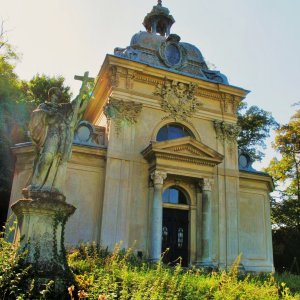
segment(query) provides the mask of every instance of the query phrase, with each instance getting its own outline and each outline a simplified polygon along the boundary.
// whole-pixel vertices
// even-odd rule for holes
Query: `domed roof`
[[[183,42],[180,44],[185,48],[188,53],[189,58],[192,60],[200,62],[200,63],[205,62],[201,52],[200,51],[197,47],[189,43]]]
[[[139,33],[134,34],[131,40],[130,45],[132,47],[141,47],[141,48],[157,50],[159,45],[164,41],[165,41],[165,37],[161,36],[162,35],[153,34],[149,32],[144,31],[140,31]]]
[[[143,23],[147,31],[141,31],[133,35],[129,46],[125,48],[115,48],[114,55],[156,67],[167,69],[174,72],[207,80],[225,84],[229,84],[225,75],[221,74],[219,71],[209,70],[201,52],[197,47],[189,43],[180,42],[181,38],[175,34],[170,34],[170,28],[175,21],[167,8],[162,7],[161,1],[158,1],[158,5],[153,7],[152,11],[146,16]]]

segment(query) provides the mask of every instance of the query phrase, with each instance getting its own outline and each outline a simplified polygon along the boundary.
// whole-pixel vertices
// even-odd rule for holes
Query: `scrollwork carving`
[[[162,84],[157,84],[154,94],[158,95],[162,98],[161,105],[163,110],[169,113],[168,117],[174,118],[175,120],[179,119],[187,121],[187,118],[192,116],[202,104],[197,100],[195,96],[195,92],[197,85],[193,83],[187,84],[180,82],[167,80]]]
[[[114,120],[116,133],[119,134],[122,128],[123,127],[130,126],[136,123],[139,115],[142,109],[142,105],[141,103],[137,103],[133,101],[125,101],[117,99],[111,98],[110,98],[108,103],[107,104],[104,109],[104,114],[106,115],[107,119],[111,119]]]

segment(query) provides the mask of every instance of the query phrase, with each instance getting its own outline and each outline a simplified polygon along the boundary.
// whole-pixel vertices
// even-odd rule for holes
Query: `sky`
[[[182,41],[192,43],[198,47],[206,60],[227,76],[231,84],[251,91],[245,101],[250,105],[256,105],[272,113],[276,120],[281,123],[286,123],[295,110],[292,104],[300,101],[300,17],[300,0],[163,0],[163,6],[168,7],[176,21],[170,32],[180,35]],[[89,71],[91,76],[96,76],[107,53],[112,54],[115,47],[125,47],[129,45],[132,35],[144,29],[142,24],[144,17],[158,1],[152,0],[132,0],[128,1],[116,0],[0,0],[0,19],[4,20],[4,26],[9,42],[14,45],[21,58],[16,67],[16,71],[20,78],[29,80],[36,74],[63,75],[75,95],[78,91],[81,83],[74,80],[74,76]],[[275,154],[269,149],[273,136],[268,142],[269,148],[266,152],[266,157],[260,166],[266,166],[269,160]]]

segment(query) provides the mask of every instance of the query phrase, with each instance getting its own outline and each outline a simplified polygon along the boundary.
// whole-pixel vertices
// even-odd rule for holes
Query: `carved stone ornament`
[[[110,70],[110,83],[113,87],[117,87],[119,86],[120,78],[120,70],[118,70],[118,67],[114,66],[112,66]]]
[[[161,44],[161,46],[159,50],[159,55],[164,64],[168,67],[170,67],[176,69],[181,67],[183,63],[183,61],[185,57],[185,52],[183,47],[179,44],[180,38],[179,36],[175,34],[171,34],[166,41]]]
[[[87,121],[80,121],[75,131],[73,143],[77,144],[90,146],[94,147],[98,147],[105,146],[105,130],[103,127],[99,127],[94,125]]]
[[[157,170],[152,173],[151,174],[151,178],[153,181],[154,185],[163,185],[163,181],[167,178],[167,173],[162,171],[157,171]]]
[[[220,103],[222,112],[223,112],[227,113],[231,108],[232,114],[237,114],[237,112],[238,106],[241,100],[240,97],[227,94],[223,93],[221,94]]]
[[[157,84],[155,93],[153,94],[161,96],[162,100],[161,102],[161,106],[163,110],[169,113],[169,114],[166,118],[170,117],[175,119],[175,120],[179,119],[187,121],[187,118],[192,116],[202,104],[198,101],[195,97],[196,84],[193,83],[187,84],[180,82],[167,80],[162,84]]]
[[[212,187],[214,182],[214,180],[209,178],[203,178],[203,180],[201,180],[200,185],[202,189],[202,191],[212,191]]]
[[[116,133],[118,134],[120,133],[122,128],[127,126],[131,126],[135,124],[142,109],[142,105],[141,103],[137,103],[133,101],[125,101],[112,98],[110,98],[108,103],[107,104],[104,109],[104,114],[106,115],[107,119],[111,119],[114,120]]]
[[[233,124],[227,123],[223,121],[215,120],[214,123],[214,125],[216,132],[217,139],[222,140],[224,141],[225,139],[228,143],[232,144],[236,143],[237,139],[238,136],[241,130],[240,126]]]

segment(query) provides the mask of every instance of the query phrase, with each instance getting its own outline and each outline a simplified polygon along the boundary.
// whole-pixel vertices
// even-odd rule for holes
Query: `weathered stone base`
[[[198,268],[203,269],[207,271],[208,272],[214,271],[218,269],[218,266],[214,264],[211,262],[198,262],[195,264],[196,268]]]
[[[26,249],[28,253],[26,260],[27,263],[32,264],[35,277],[39,279],[41,285],[50,280],[56,281],[55,289],[60,290],[70,273],[67,264],[64,243],[64,232],[65,224],[69,216],[73,214],[76,208],[64,201],[64,196],[56,193],[42,192],[36,192],[30,193],[26,190],[23,195],[28,198],[21,199],[14,203],[11,208],[17,217],[18,223],[18,231],[16,237],[20,244],[20,249]]]
[[[195,265],[196,269],[197,268],[203,269],[209,272],[213,271],[222,270],[230,270],[232,267],[232,265],[226,267],[224,264],[215,264],[212,262],[196,262]],[[245,268],[243,264],[241,263],[239,263],[237,267],[238,272],[241,273],[245,273]]]

